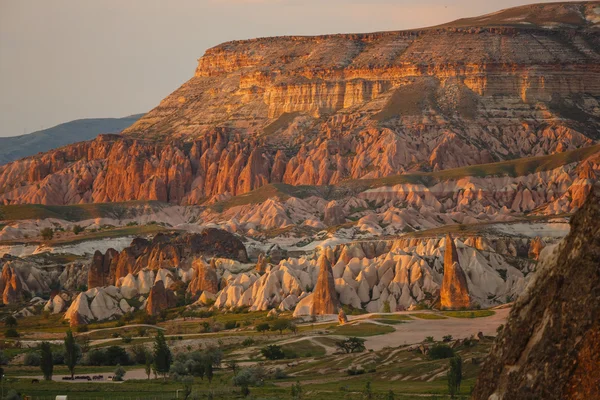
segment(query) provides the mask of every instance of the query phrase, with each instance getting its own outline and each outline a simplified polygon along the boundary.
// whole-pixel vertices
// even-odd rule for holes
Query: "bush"
[[[123,336],[122,338],[122,342],[127,344],[131,343],[133,339],[132,338],[131,336]]]
[[[269,324],[265,322],[266,323],[261,323],[256,325],[256,328],[255,328],[257,332],[265,332],[270,330],[270,326]]]
[[[285,355],[281,347],[277,345],[270,345],[260,350],[262,354],[266,359],[273,360],[284,359]]]
[[[20,335],[17,330],[13,328],[10,328],[6,330],[4,335],[8,338],[16,338],[20,337]]]
[[[132,359],[125,350],[125,349],[119,346],[111,346],[105,349],[95,349],[91,351],[88,355],[88,364],[95,366],[105,366],[128,365],[132,364]]]
[[[117,365],[117,367],[114,372],[113,380],[116,381],[123,381],[123,377],[125,376],[126,372],[124,368],[119,365]]]
[[[264,380],[266,376],[264,369],[259,365],[251,367],[244,368],[238,372],[238,374],[232,378],[232,383],[236,386],[244,388],[250,386],[261,386],[264,384]]]
[[[452,348],[447,345],[443,344],[437,344],[433,346],[432,346],[430,350],[429,351],[429,358],[433,360],[442,359],[444,359],[454,357],[454,351]]]
[[[227,321],[224,326],[226,330],[228,330],[233,329],[237,327],[237,322],[235,321]]]
[[[84,228],[79,225],[74,225],[72,229],[73,233],[76,235],[84,231]]]
[[[40,233],[41,235],[44,240],[52,240],[54,235],[54,230],[53,232],[52,228],[45,228],[40,231]]]
[[[27,366],[40,366],[41,360],[40,354],[37,352],[30,352],[25,354],[24,361],[24,365]]]
[[[5,326],[8,328],[13,328],[17,326],[17,320],[14,316],[10,315],[8,316],[7,316],[4,322],[5,322]]]
[[[280,368],[276,368],[276,369],[273,374],[272,378],[275,379],[285,379],[289,376]]]
[[[255,344],[255,340],[251,338],[246,338],[242,343],[243,346],[246,347],[251,346]]]
[[[353,366],[347,369],[347,374],[352,376],[356,375],[360,375],[365,373],[365,372],[364,368],[355,366]]]
[[[89,329],[87,325],[78,325],[76,328],[76,332],[80,333],[84,332],[88,332]]]

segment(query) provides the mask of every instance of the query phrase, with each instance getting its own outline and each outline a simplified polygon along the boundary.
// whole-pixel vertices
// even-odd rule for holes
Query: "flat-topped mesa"
[[[432,171],[566,151],[594,144],[600,129],[600,34],[597,2],[523,7],[477,19],[457,21],[446,26],[413,31],[298,37],[277,37],[225,43],[211,49],[200,59],[194,76],[118,137],[108,136],[20,160],[0,167],[0,204],[70,204],[150,200],[180,204],[200,204],[218,195],[241,195],[272,182],[296,185],[333,185],[348,179],[371,179],[413,171]]]
[[[471,303],[468,288],[467,278],[459,263],[457,251],[455,244],[450,235],[448,234],[445,239],[444,270],[444,275],[442,285],[440,291],[440,296],[441,308],[446,309],[458,309],[470,307]]]
[[[335,289],[335,285],[331,263],[326,254],[322,254],[318,260],[319,270],[319,274],[317,279],[317,283],[313,292],[313,300],[311,308],[311,315],[316,316],[320,315],[337,314],[339,305],[339,300]]]

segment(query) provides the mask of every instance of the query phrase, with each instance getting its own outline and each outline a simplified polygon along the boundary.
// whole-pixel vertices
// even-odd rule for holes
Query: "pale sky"
[[[471,17],[518,5],[536,3],[540,0],[236,0],[0,0],[0,136],[12,136],[27,133],[79,118],[119,117],[148,111],[193,75],[197,59],[209,48],[225,41],[266,36],[367,32],[416,28],[440,24],[464,17]]]

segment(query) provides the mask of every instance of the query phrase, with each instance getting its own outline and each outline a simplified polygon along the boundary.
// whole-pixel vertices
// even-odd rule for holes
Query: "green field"
[[[385,326],[369,323],[359,323],[357,324],[351,324],[339,326],[335,327],[332,333],[338,335],[343,335],[348,336],[365,337],[386,334],[394,331],[394,328],[389,326]]]

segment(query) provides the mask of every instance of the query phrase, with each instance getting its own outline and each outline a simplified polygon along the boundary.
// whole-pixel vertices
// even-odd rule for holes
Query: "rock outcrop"
[[[444,268],[444,275],[442,285],[440,289],[440,304],[442,308],[449,309],[453,309],[468,308],[471,304],[466,276],[459,263],[457,250],[454,242],[450,235],[447,235],[445,239]]]
[[[348,323],[348,319],[344,311],[340,307],[340,310],[338,314],[338,322],[340,325],[344,325]]]
[[[2,274],[0,278],[0,291],[2,294],[2,300],[4,304],[14,304],[19,302],[22,298],[22,289],[21,280],[17,274],[13,266],[7,263],[4,266],[2,270]]]
[[[188,286],[187,291],[195,301],[204,291],[215,295],[219,290],[219,282],[216,270],[214,259],[211,262],[209,267],[200,257],[192,262],[192,267],[195,271],[195,276]]]
[[[528,399],[569,400],[600,399],[600,265],[600,186],[596,185],[582,209],[573,216],[571,223],[571,232],[557,249],[543,261],[534,280],[524,295],[519,298],[513,307],[506,325],[496,340],[491,352],[481,371],[472,396],[477,400]]]
[[[157,234],[151,241],[141,238],[137,238],[132,241],[131,245],[113,257],[110,266],[110,276],[115,278],[109,279],[109,284],[118,284],[120,279],[124,278],[129,274],[137,274],[143,269],[156,270],[167,268],[178,268],[190,269],[193,260],[200,256],[211,257],[221,257],[244,262],[249,261],[244,244],[232,233],[220,229],[208,228],[199,233],[191,233],[181,234],[177,233],[167,234]]]
[[[88,273],[88,281],[87,283],[88,289],[107,286],[114,283],[110,281],[111,264],[113,260],[119,253],[114,249],[108,249],[104,255],[100,251],[96,251],[93,256]]]
[[[145,311],[146,309],[147,314],[154,316],[159,315],[161,311],[166,310],[175,306],[176,304],[176,299],[175,295],[172,290],[166,288],[162,280],[157,282],[156,282],[150,291],[147,301]]]
[[[314,289],[313,294],[311,313],[312,316],[331,314],[336,314],[338,310],[339,304],[338,296],[335,290],[335,284],[333,274],[331,267],[331,263],[324,253],[319,259],[318,263],[319,267],[319,273],[316,285]]]

